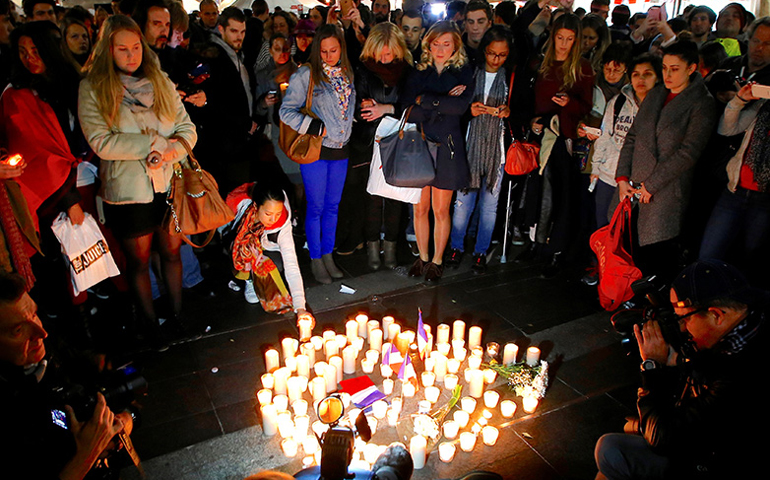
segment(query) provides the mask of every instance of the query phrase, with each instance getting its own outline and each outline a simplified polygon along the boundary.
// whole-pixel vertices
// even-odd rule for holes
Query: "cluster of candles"
[[[313,318],[301,317],[298,322],[300,340],[289,337],[281,340],[281,352],[271,348],[265,352],[266,373],[261,376],[262,389],[257,392],[264,434],[268,436],[280,434],[283,453],[288,457],[296,457],[301,445],[305,455],[303,463],[306,467],[320,461],[320,448],[314,435],[308,435],[309,420],[306,393],[309,389],[313,407],[329,394],[336,391],[345,374],[355,374],[359,364],[365,374],[373,373],[389,343],[395,346],[405,358],[415,346],[416,333],[411,330],[403,330],[393,317],[385,316],[381,322],[361,314],[346,322],[344,335],[328,329],[320,335],[313,335]],[[425,399],[418,400],[418,412],[428,413],[442,394],[440,384],[451,393],[462,377],[468,384],[469,396],[462,398],[462,409],[454,412],[454,418],[443,423],[444,435],[449,441],[459,437],[460,449],[471,452],[480,434],[484,445],[495,445],[499,431],[488,423],[492,415],[490,409],[498,407],[503,418],[512,418],[517,406],[512,400],[499,401],[499,392],[484,389],[496,381],[495,370],[481,368],[485,351],[481,344],[483,330],[477,326],[470,326],[466,342],[466,323],[457,319],[452,325],[439,324],[433,336],[430,326],[425,325],[428,341],[424,363],[425,371],[419,375]],[[388,364],[380,364],[383,394],[392,395],[396,385],[400,385],[400,395],[392,397],[390,407],[384,399],[373,403],[368,420],[374,434],[380,419],[392,428],[396,426],[405,400],[417,395],[417,385],[408,381],[402,382],[392,378],[395,373]],[[422,436],[415,436],[409,446],[417,468],[423,468],[427,454],[427,442]],[[372,444],[368,445],[358,440],[356,450],[360,468],[385,447]],[[502,363],[515,363],[519,347],[510,342],[503,347]],[[439,445],[439,455],[442,461],[449,462],[454,457],[455,442],[446,442]],[[458,432],[469,424],[477,402],[483,400],[486,409],[468,432]],[[526,362],[532,366],[539,362],[540,352],[535,346],[526,351]],[[524,408],[529,414],[537,407],[537,399],[525,399]],[[328,427],[320,422],[313,422],[312,429],[319,437]],[[486,354],[495,357],[500,346],[496,344],[488,344]],[[352,424],[360,411],[353,409],[346,416]],[[350,404],[350,396],[342,394],[345,407]],[[466,361],[468,367],[460,371]]]

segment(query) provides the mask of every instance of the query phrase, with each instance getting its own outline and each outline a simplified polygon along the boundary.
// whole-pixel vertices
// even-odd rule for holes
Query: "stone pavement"
[[[366,256],[361,252],[337,261],[349,276],[330,285],[307,285],[308,302],[317,315],[316,333],[331,326],[344,334],[344,322],[360,311],[378,319],[389,314],[415,328],[418,307],[422,308],[424,321],[433,327],[459,318],[484,329],[483,342],[517,342],[522,353],[528,345],[538,345],[551,365],[549,391],[533,415],[524,414],[520,400],[498,380],[495,389],[520,405],[513,419],[494,417],[490,423],[501,427],[497,446],[488,448],[479,442],[472,453],[458,452],[450,465],[440,462],[436,451],[430,455],[425,468],[414,473],[413,479],[456,478],[474,469],[490,470],[512,479],[593,478],[596,472],[593,459],[593,445],[603,433],[622,430],[625,416],[633,413],[638,366],[611,328],[608,315],[599,308],[595,289],[579,283],[580,271],[568,271],[553,280],[541,280],[538,265],[492,264],[484,276],[471,275],[468,257],[458,271],[447,271],[438,286],[406,277],[404,267],[391,271],[366,272]],[[254,395],[264,368],[262,351],[269,345],[279,346],[280,337],[297,334],[292,317],[266,315],[258,305],[248,305],[240,294],[223,288],[214,298],[186,298],[186,308],[197,327],[212,327],[202,340],[175,346],[164,354],[146,353],[137,360],[150,384],[148,395],[143,400],[143,423],[132,435],[149,479],[241,479],[266,468],[294,474],[301,469],[301,456],[290,460],[281,455],[278,437],[263,437]],[[395,430],[382,420],[373,441],[384,445],[396,439]],[[357,290],[353,295],[339,293],[340,282]],[[123,478],[139,478],[134,472],[126,471]],[[407,253],[401,260],[404,266],[412,262]]]

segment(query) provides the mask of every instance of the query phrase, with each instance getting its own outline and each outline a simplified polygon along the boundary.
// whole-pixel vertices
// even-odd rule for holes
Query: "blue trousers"
[[[479,216],[474,254],[485,254],[489,248],[496,221],[496,214],[503,175],[501,166],[497,181],[490,193],[487,187],[488,176],[482,178],[480,189],[471,189],[466,192],[458,191],[456,196],[450,237],[452,249],[464,251],[464,240],[470,220],[475,209],[479,210]]]
[[[597,442],[594,453],[597,467],[601,475],[596,477],[612,480],[662,480],[670,476],[670,463],[669,459],[654,452],[643,437],[636,435],[614,433],[603,435]]]
[[[300,166],[306,194],[307,208],[305,223],[305,232],[309,251],[311,259],[320,258],[324,255],[332,253],[335,243],[339,206],[346,177],[348,160],[321,160]]]

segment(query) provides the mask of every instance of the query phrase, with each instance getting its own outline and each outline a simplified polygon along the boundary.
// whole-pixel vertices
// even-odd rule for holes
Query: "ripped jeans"
[[[481,178],[481,188],[464,191],[458,191],[455,200],[450,239],[452,249],[464,251],[464,240],[470,221],[475,209],[478,208],[479,217],[474,254],[485,254],[489,248],[496,221],[496,214],[503,176],[503,165],[501,164],[496,184],[490,193],[487,186],[488,177]]]

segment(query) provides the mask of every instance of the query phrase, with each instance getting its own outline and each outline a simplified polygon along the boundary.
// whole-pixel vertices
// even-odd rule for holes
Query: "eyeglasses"
[[[501,60],[505,59],[509,56],[509,52],[507,52],[503,54],[497,54],[492,52],[486,51],[485,50],[485,55],[488,57],[492,57],[496,60]]]
[[[625,73],[626,72],[626,68],[612,68],[608,66],[604,66],[604,73],[607,75],[613,75],[611,74],[617,75],[621,75]]]
[[[694,310],[693,311],[678,317],[678,322],[682,323],[683,321],[686,325],[688,319],[695,315],[703,312],[709,310],[706,308],[698,308]]]

